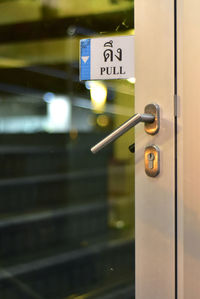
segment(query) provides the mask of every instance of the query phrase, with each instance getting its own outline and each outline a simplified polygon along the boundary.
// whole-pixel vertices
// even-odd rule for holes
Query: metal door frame
[[[176,236],[176,200],[176,166],[175,162],[176,144],[176,127],[174,106],[176,97],[175,86],[175,57],[175,9],[174,0],[162,1],[164,0],[135,0],[135,7],[136,65],[136,104],[135,111],[142,113],[146,104],[153,103],[159,104],[161,111],[160,132],[154,136],[150,136],[145,133],[142,125],[136,128],[135,175],[136,201],[136,299],[176,299],[176,244],[175,240]],[[160,149],[161,163],[160,168],[160,175],[155,178],[147,177],[144,170],[144,148],[152,144],[157,145]]]
[[[199,16],[200,2],[196,0],[177,0],[177,62],[178,66],[177,71],[178,109],[178,115],[177,119],[178,125],[178,214],[178,299],[200,299],[200,186],[199,182],[200,172],[200,164],[199,160],[200,146],[200,132],[198,123],[199,119],[200,103],[199,99],[200,95],[199,81],[200,75],[200,59],[199,55],[200,51],[200,18]]]

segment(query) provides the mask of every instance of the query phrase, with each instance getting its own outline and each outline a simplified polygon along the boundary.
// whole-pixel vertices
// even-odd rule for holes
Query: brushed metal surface
[[[145,123],[145,125],[144,127],[147,134],[153,135],[157,134],[160,128],[160,109],[158,104],[149,104],[145,106],[145,113],[154,115],[155,119],[154,118],[154,122],[150,123]]]
[[[96,153],[112,142],[114,141],[129,130],[131,128],[137,125],[137,124],[141,122],[150,123],[154,122],[155,118],[155,116],[151,114],[141,114],[137,113],[118,128],[94,146],[91,148],[91,152],[94,154]]]
[[[200,158],[200,131],[199,127],[200,95],[199,81],[200,75],[200,41],[199,37],[200,33],[200,19],[199,15],[200,5],[200,1],[196,0],[183,0],[178,2],[178,49],[177,53],[178,61],[178,93],[179,99],[177,115],[178,115],[178,251],[178,291],[179,295],[178,299],[200,299]]]
[[[150,177],[156,177],[160,172],[160,152],[159,148],[155,145],[150,145],[145,148],[144,155],[144,160],[145,170],[146,174]]]
[[[135,128],[136,135],[135,144],[135,181],[136,211],[135,215],[136,219],[136,299],[174,299],[175,295],[175,267],[174,242],[175,238],[174,229],[174,192],[175,188],[174,167],[174,54],[174,0],[135,0],[135,32],[136,38],[135,42],[136,46],[135,52],[136,60],[136,88],[135,99],[136,105],[135,110],[140,112],[147,103],[155,102],[161,107],[160,116],[160,129],[157,135],[146,135],[140,125]],[[155,144],[159,147],[162,154],[160,158],[160,173],[157,177],[153,178],[147,176],[144,170],[144,148],[150,144]]]

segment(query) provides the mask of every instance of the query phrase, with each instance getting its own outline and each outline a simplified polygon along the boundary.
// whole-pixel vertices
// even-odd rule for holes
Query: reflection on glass
[[[129,152],[128,147],[135,141],[132,130],[94,157],[90,152],[90,147],[134,114],[134,79],[97,82],[79,82],[79,39],[91,36],[133,33],[133,0],[89,0],[85,2],[78,0],[6,0],[0,2],[0,163],[1,167],[0,178],[0,255],[1,259],[0,272],[0,297],[4,299],[55,298],[93,298],[97,299],[118,298],[134,299],[134,154]]]

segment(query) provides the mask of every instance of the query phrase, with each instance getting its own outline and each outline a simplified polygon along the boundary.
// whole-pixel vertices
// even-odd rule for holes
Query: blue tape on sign
[[[91,40],[89,39],[84,39],[80,41],[80,80],[90,80],[91,76]]]

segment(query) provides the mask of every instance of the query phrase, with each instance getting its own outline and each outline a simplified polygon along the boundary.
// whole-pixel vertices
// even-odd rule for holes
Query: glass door
[[[116,35],[127,35],[134,34],[134,0],[88,0],[84,2],[77,0],[5,0],[0,2],[0,170],[0,259],[0,297],[4,299],[55,298],[133,299],[135,295],[134,275],[135,269],[134,168],[134,153],[129,151],[129,146],[134,143],[134,134],[132,130],[94,157],[89,148],[134,114],[134,79],[79,82],[79,41],[83,38]]]

